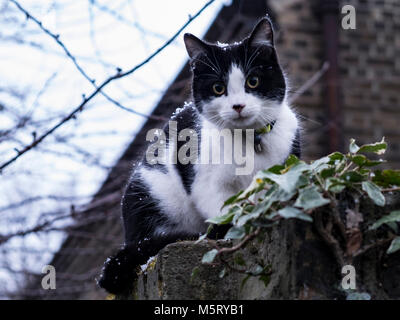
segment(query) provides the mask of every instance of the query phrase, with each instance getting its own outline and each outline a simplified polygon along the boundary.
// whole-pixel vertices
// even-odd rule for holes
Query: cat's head
[[[279,64],[273,41],[273,29],[269,18],[263,18],[256,26],[250,35],[242,41],[232,44],[213,44],[207,43],[190,34],[185,34],[184,39],[187,51],[189,55],[193,78],[192,90],[195,103],[202,114],[210,121],[222,128],[258,128],[275,120],[285,96],[286,90],[285,79]]]

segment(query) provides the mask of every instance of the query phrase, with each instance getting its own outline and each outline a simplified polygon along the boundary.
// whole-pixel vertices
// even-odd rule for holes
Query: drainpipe
[[[324,58],[329,64],[329,68],[325,75],[325,86],[324,103],[326,104],[328,119],[329,152],[341,151],[343,147],[342,136],[342,128],[340,98],[339,75],[338,59],[339,45],[339,28],[340,24],[339,9],[339,0],[320,0],[318,10],[322,19],[322,23],[324,48]]]

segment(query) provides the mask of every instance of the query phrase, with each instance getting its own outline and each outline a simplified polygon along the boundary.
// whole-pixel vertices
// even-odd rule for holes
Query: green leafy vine
[[[359,146],[351,138],[348,154],[336,152],[307,164],[291,154],[284,165],[277,165],[257,173],[249,187],[228,199],[224,204],[222,210],[223,214],[207,221],[210,225],[209,231],[200,237],[198,241],[203,241],[213,226],[232,224],[224,239],[235,240],[231,247],[219,247],[218,242],[207,239],[215,248],[203,255],[202,264],[215,264],[222,263],[224,267],[219,277],[224,277],[230,270],[248,275],[244,281],[253,276],[257,277],[267,285],[272,271],[270,266],[261,261],[250,267],[240,252],[254,239],[263,239],[265,232],[278,225],[282,219],[298,219],[314,224],[320,236],[331,249],[336,261],[340,267],[352,263],[355,258],[377,246],[388,245],[387,253],[390,254],[400,250],[400,237],[397,228],[396,222],[400,222],[400,211],[394,211],[371,224],[368,231],[375,230],[386,224],[392,230],[384,238],[368,244],[363,244],[360,226],[362,215],[359,211],[359,202],[362,197],[369,197],[374,204],[381,207],[385,206],[385,192],[392,192],[400,190],[400,170],[382,170],[374,168],[384,162],[382,159],[374,160],[364,154],[372,154],[375,158],[385,153],[388,144],[383,140],[376,143]],[[340,196],[345,193],[352,196],[356,208],[346,211],[346,218],[344,222],[340,214]],[[329,206],[328,215],[319,214],[322,209]]]

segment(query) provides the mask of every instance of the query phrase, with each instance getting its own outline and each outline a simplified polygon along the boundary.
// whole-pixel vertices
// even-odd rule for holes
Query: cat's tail
[[[126,295],[132,292],[133,286],[136,279],[139,265],[143,264],[143,256],[138,251],[136,246],[130,245],[126,245],[115,254],[115,255],[108,258],[105,262],[100,276],[97,282],[100,287],[111,293],[119,295]]]

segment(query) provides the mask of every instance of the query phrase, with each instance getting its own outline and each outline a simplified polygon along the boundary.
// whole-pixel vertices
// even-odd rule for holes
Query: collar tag
[[[255,131],[254,143],[255,151],[258,153],[262,152],[262,148],[261,141],[262,135],[265,134],[270,133],[273,128],[276,121],[276,120],[272,122],[267,124],[263,127],[256,130]]]

